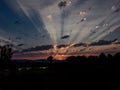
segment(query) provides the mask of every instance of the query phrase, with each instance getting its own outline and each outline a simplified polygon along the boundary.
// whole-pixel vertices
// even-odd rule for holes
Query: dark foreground
[[[107,58],[103,56],[103,58],[101,57],[89,57],[87,60],[86,57],[71,57],[66,60],[68,61],[53,62],[55,61],[39,62],[11,62],[10,67],[2,68],[0,71],[0,90],[70,90],[68,89],[77,90],[120,90],[120,74],[119,76],[120,70],[120,54],[115,57],[110,57],[110,56]]]
[[[0,90],[61,90],[61,89],[65,90],[69,89],[78,90],[94,89],[95,90],[120,90],[120,77],[119,75],[120,71],[114,68],[115,69],[111,68],[102,66],[93,66],[95,65],[89,66],[78,66],[77,64],[75,65],[64,65],[67,63],[58,63],[56,64],[51,66],[37,67],[20,67],[13,69],[5,69],[0,71]]]

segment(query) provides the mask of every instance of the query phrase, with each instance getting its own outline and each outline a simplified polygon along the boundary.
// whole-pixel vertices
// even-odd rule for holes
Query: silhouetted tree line
[[[0,46],[0,67],[9,66],[8,63],[9,65],[12,55],[12,48],[8,45],[4,45],[6,46]]]
[[[68,62],[72,62],[73,63],[78,62],[82,63],[83,62],[101,62],[102,63],[114,61],[112,62],[120,62],[120,52],[118,53],[114,54],[116,55],[110,55],[112,54],[105,55],[105,53],[102,53],[98,56],[87,56],[89,57],[83,56],[71,56],[66,59]],[[50,56],[46,59],[50,62],[52,62],[54,59],[54,57],[52,56]]]
[[[98,56],[87,56],[89,57],[83,56],[71,56],[66,59],[68,62],[74,62],[72,63],[77,62],[99,62],[104,63],[113,61],[114,62],[120,62],[120,53],[116,53],[115,55],[111,55],[111,54],[106,55],[103,53],[102,53]]]
[[[55,86],[61,87],[63,86],[67,87],[71,89],[71,87],[78,89],[84,88],[86,88],[81,90],[85,90],[89,89],[94,90],[120,90],[120,89],[114,89],[113,85],[115,84],[120,85],[120,82],[119,73],[117,77],[116,74],[120,72],[120,53],[116,53],[115,55],[111,55],[111,54],[106,55],[103,53],[102,53],[98,56],[88,56],[90,57],[82,56],[71,56],[67,58],[65,62],[61,61],[56,63],[53,56],[49,56],[46,62],[29,62],[31,61],[23,62],[24,63],[16,62],[14,65],[16,66],[12,68],[14,69],[10,69],[11,73],[9,73],[9,71],[5,71],[6,73],[8,72],[8,75],[2,79],[0,79],[1,82],[5,80],[7,80],[4,86],[9,85],[10,88],[8,90],[12,88],[12,90],[24,90],[22,89],[29,90],[27,89],[33,90],[37,89],[38,90],[45,90],[40,88],[47,87],[54,87],[55,89]],[[41,69],[41,67],[48,67],[45,69]],[[4,59],[0,59],[2,60],[6,60],[6,56]],[[9,54],[12,55],[10,50]],[[3,55],[7,56],[5,55],[9,53],[7,53]],[[14,81],[13,83],[10,81]],[[4,50],[7,51],[8,49]],[[8,61],[10,58],[9,56],[9,58]],[[51,82],[52,80],[52,84]]]
[[[95,68],[99,68],[108,70],[108,67],[110,70],[110,68],[115,70],[116,69],[118,70],[120,67],[120,53],[116,53],[115,55],[111,55],[111,54],[106,55],[103,53],[102,53],[98,56],[88,56],[90,57],[82,56],[71,56],[66,59],[67,62],[62,62],[58,64],[56,63],[54,63],[54,57],[50,56],[47,59],[48,62],[42,62],[44,63],[38,62],[35,63],[31,62],[27,62],[21,65],[24,67],[25,66],[31,66],[29,67],[38,66],[42,66],[40,65],[45,66],[43,65],[48,66],[58,69],[58,68],[62,70],[62,69],[66,68],[71,67],[71,71],[73,69],[79,70],[78,69],[84,68],[84,69],[81,70],[85,70],[86,67],[87,69],[90,68],[91,68],[92,71],[92,66],[95,70]],[[4,46],[0,46],[0,67],[7,67],[11,66],[12,48],[8,45]],[[18,64],[14,65],[17,66],[17,65]],[[64,67],[61,67],[62,66]]]
[[[49,59],[46,59],[51,63],[51,67],[55,68],[56,69],[69,71],[70,69],[71,73],[73,71],[74,73],[75,69],[77,71],[100,71],[98,70],[105,71],[120,71],[120,53],[117,53],[114,55],[109,54],[107,55],[103,53],[102,53],[98,56],[88,56],[90,57],[82,56],[71,56],[66,59],[66,62],[65,62],[58,64],[55,65],[54,60],[55,59],[51,56],[47,58]]]

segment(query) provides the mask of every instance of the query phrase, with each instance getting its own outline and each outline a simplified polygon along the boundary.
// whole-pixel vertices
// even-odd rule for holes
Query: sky
[[[119,19],[120,11],[120,0],[0,0],[0,45],[4,45],[7,44],[11,45],[14,49],[16,51],[23,51],[26,49],[34,48],[42,46],[53,45],[53,53],[55,49],[59,49],[55,46],[62,45],[69,45],[64,48],[66,49],[71,48],[75,44],[79,43],[83,43],[90,44],[94,42],[98,42],[101,40],[111,41],[115,39],[119,40],[120,42],[120,17]],[[60,2],[61,3],[65,1],[67,3],[64,5],[59,6]],[[50,50],[47,50],[46,53],[48,52],[51,53]],[[74,54],[79,52],[75,51]]]

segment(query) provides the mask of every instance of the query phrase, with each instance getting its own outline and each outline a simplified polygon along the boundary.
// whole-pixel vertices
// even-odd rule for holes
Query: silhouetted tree
[[[10,60],[12,56],[12,49],[9,45],[5,45],[7,46],[0,47],[0,60]]]
[[[120,70],[120,53],[116,53],[113,58],[113,61],[114,65],[113,63],[114,71],[115,71],[119,72]]]
[[[3,67],[8,66],[9,66],[11,57],[12,57],[12,48],[8,45],[4,46],[0,46],[0,66],[5,66]]]
[[[99,56],[99,60],[103,62],[107,60],[107,56],[103,53],[102,52]]]
[[[50,56],[46,59],[51,63],[52,63],[53,59],[53,56]]]
[[[118,61],[120,61],[120,53],[116,53],[114,56],[114,59]]]
[[[113,58],[114,57],[110,54],[107,55],[108,60],[112,60]]]
[[[75,56],[71,56],[66,59],[69,63],[71,63],[72,64],[76,62],[76,57]]]

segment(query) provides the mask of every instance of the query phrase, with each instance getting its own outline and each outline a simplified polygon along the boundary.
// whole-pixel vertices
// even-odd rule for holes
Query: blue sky
[[[120,0],[67,0],[65,1],[69,4],[64,7],[60,9],[57,5],[62,1],[60,0],[0,0],[0,44],[13,44],[16,49],[23,49],[44,45],[52,45],[56,44],[58,45],[63,44],[76,43],[83,42],[87,42],[91,43],[92,42],[96,42],[100,40],[111,40],[116,39],[114,38],[120,39],[120,17],[119,19],[120,11]],[[65,39],[60,38],[66,35],[69,35],[69,37]],[[20,44],[24,44],[22,47],[16,46]]]

